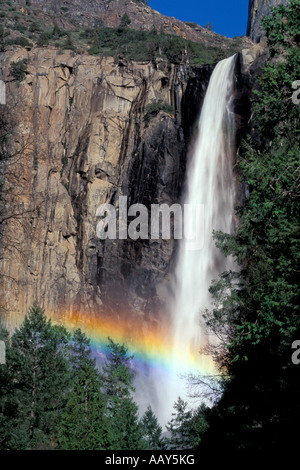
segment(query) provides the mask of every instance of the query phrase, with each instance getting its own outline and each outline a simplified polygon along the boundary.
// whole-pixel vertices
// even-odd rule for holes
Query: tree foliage
[[[179,396],[178,399],[174,404],[174,411],[172,415],[171,419],[166,427],[170,434],[167,444],[168,449],[173,450],[182,450],[186,449],[190,447],[190,440],[189,423],[192,418],[192,414],[191,410],[188,410],[188,404]]]
[[[134,393],[132,359],[125,345],[116,343],[109,337],[106,352],[106,360],[99,370],[93,357],[89,338],[79,329],[71,333],[61,326],[52,324],[38,304],[34,303],[28,312],[22,324],[11,334],[0,324],[0,339],[6,343],[6,364],[0,364],[0,450],[131,450],[171,450],[194,449],[198,446],[207,427],[207,408],[204,404],[194,411],[187,409],[187,404],[180,397],[174,405],[174,412],[167,426],[170,434],[169,438],[163,437],[162,428],[150,405],[143,416],[139,418],[138,407],[133,398]]]
[[[132,356],[128,356],[128,350],[123,344],[115,343],[110,337],[107,346],[108,354],[101,375],[102,385],[102,389],[106,398],[106,415],[108,419],[110,431],[110,448],[116,450],[126,450],[141,449],[145,448],[145,441],[143,440],[142,429],[139,421],[138,412],[138,408],[133,399],[132,394],[135,390],[133,384],[134,373],[131,366]]]
[[[224,381],[224,394],[211,418],[211,435],[236,449],[258,449],[275,448],[288,440],[292,441],[291,424],[295,416],[299,416],[299,402],[296,397],[299,392],[299,374],[291,360],[291,343],[300,336],[300,326],[298,310],[299,289],[295,277],[299,269],[299,133],[298,129],[299,107],[292,102],[292,84],[299,76],[300,0],[292,0],[290,6],[280,6],[273,10],[272,17],[264,19],[263,25],[266,30],[270,49],[270,55],[257,82],[253,103],[253,134],[243,145],[238,162],[243,182],[250,192],[244,206],[238,208],[239,226],[234,235],[215,232],[216,245],[227,255],[232,255],[239,264],[238,272],[226,272],[212,284],[211,292],[214,296],[216,308],[206,317],[208,325],[217,333],[222,342],[215,351],[216,360],[221,371],[225,371],[229,380]]]
[[[138,408],[131,395],[134,390],[132,383],[133,375],[130,363],[132,358],[127,353],[127,348],[109,339],[107,359],[101,374],[92,355],[90,341],[79,328],[72,335],[61,326],[53,325],[38,305],[34,303],[27,313],[23,322],[11,336],[0,323],[0,339],[6,343],[6,364],[0,365],[0,450],[46,450],[50,449],[71,450],[138,450],[147,448],[146,432],[139,420]]]
[[[129,15],[126,13],[122,16],[118,30],[119,32],[123,32],[124,28],[126,28],[131,22]]]
[[[13,449],[28,449],[51,448],[62,405],[64,407],[67,365],[64,355],[64,346],[67,333],[63,328],[52,327],[50,320],[46,319],[43,310],[35,303],[29,310],[20,328],[15,331],[7,348],[7,363],[4,367],[4,371],[8,379],[7,388],[3,397],[2,416],[5,423],[2,448]]]
[[[88,52],[91,54],[99,54],[110,55],[116,57],[122,57],[128,60],[135,60],[139,61],[150,60],[155,62],[158,59],[164,59],[174,63],[178,63],[190,61],[197,63],[213,63],[220,52],[220,48],[208,46],[190,41],[177,36],[160,33],[155,29],[148,31],[135,30],[127,27],[130,21],[130,17],[124,15],[118,28],[112,28],[104,27],[92,29],[86,29],[82,36],[86,38],[90,37],[91,46]],[[227,55],[230,55],[230,50]]]
[[[154,102],[147,104],[145,108],[144,122],[148,125],[152,117],[153,118],[154,117],[162,111],[170,114],[174,114],[175,111],[173,106],[166,102],[166,101],[159,100]]]
[[[65,450],[99,450],[107,448],[107,424],[104,415],[105,405],[105,401],[100,389],[101,386],[100,375],[96,367],[95,359],[91,357],[90,341],[80,329],[75,331],[71,339],[70,352],[70,390],[68,394],[68,399],[59,424],[58,448]]]
[[[155,450],[164,449],[166,444],[165,440],[162,436],[162,427],[159,425],[158,420],[153,411],[149,405],[143,416],[141,420],[141,424],[144,438],[147,444],[147,450]]]
[[[25,59],[21,59],[16,62],[12,62],[10,68],[10,75],[16,79],[19,82],[23,81],[25,79],[27,71],[27,60]]]

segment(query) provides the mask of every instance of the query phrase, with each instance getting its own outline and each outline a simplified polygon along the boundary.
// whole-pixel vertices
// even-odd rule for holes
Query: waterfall
[[[211,77],[205,97],[198,125],[197,136],[187,168],[186,183],[183,203],[195,209],[196,205],[202,205],[202,216],[193,209],[185,222],[188,230],[197,230],[196,237],[200,242],[202,246],[197,246],[185,237],[179,242],[177,263],[173,277],[173,298],[171,302],[171,308],[173,347],[173,362],[176,375],[189,372],[191,357],[195,356],[195,363],[201,363],[199,352],[200,346],[208,340],[200,326],[201,314],[204,310],[210,308],[212,299],[208,290],[212,280],[217,278],[219,274],[232,267],[233,261],[229,258],[225,258],[216,246],[212,236],[213,230],[220,230],[227,233],[232,232],[235,194],[232,171],[234,154],[235,126],[234,114],[232,108],[234,84],[235,55],[218,63]],[[173,403],[182,392],[173,383],[169,398]],[[180,388],[179,382],[180,378],[176,384]]]

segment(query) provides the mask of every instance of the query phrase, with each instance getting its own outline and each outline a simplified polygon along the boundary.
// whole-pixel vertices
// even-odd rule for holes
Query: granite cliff
[[[128,205],[138,202],[148,206],[152,203],[175,202],[179,199],[185,164],[185,133],[190,132],[185,120],[198,113],[202,96],[212,68],[208,66],[193,70],[169,64],[159,70],[150,63],[115,64],[112,58],[76,56],[69,52],[59,56],[55,49],[36,49],[30,52],[20,48],[4,55],[2,62],[7,89],[7,98],[14,139],[13,156],[5,162],[7,192],[3,212],[8,218],[3,226],[2,267],[2,312],[9,312],[9,323],[14,323],[21,312],[37,298],[51,312],[55,313],[73,310],[132,309],[143,312],[157,309],[173,248],[172,241],[153,241],[99,240],[96,236],[96,210],[100,203],[108,202],[117,205],[119,195],[128,195]],[[18,84],[9,74],[10,64],[21,60],[28,62],[25,80]],[[152,102],[166,102],[173,107],[172,112],[161,111],[145,122],[146,106]]]
[[[192,143],[195,125],[213,65],[196,66],[185,63],[173,64],[164,60],[135,62],[97,55],[77,54],[71,50],[61,51],[54,47],[23,47],[9,46],[1,55],[1,78],[6,83],[7,105],[1,105],[2,130],[4,128],[6,157],[1,160],[1,174],[5,183],[2,187],[0,231],[1,239],[1,315],[8,325],[16,325],[35,299],[54,317],[66,317],[75,313],[83,317],[86,312],[92,315],[131,312],[143,318],[154,318],[164,314],[164,302],[168,292],[168,276],[176,255],[176,246],[173,240],[100,240],[96,235],[96,208],[103,203],[113,204],[118,210],[119,196],[128,196],[128,206],[139,202],[149,208],[151,204],[172,204],[180,200],[189,148]],[[254,65],[264,50],[256,46],[240,54],[236,71],[236,117],[239,139],[249,118],[249,92]],[[153,103],[159,106],[159,111],[151,111]]]
[[[136,0],[92,0],[88,1],[74,0],[12,0],[12,4],[15,5],[15,10],[23,14],[27,20],[34,17],[34,21],[48,26],[56,24],[59,27],[71,31],[77,28],[90,27],[96,25],[110,27],[118,27],[122,18],[126,13],[130,20],[129,28],[145,31],[157,30],[166,34],[176,35],[185,39],[202,43],[207,45],[221,47],[225,49],[230,47],[232,42],[229,38],[215,33],[212,29],[201,26],[192,21],[188,22],[183,22],[173,17],[168,17],[151,8],[146,1]],[[247,38],[243,36],[242,40],[244,47],[250,44]],[[14,21],[13,14],[11,21]]]
[[[272,8],[282,4],[283,5],[287,5],[289,2],[289,0],[249,0],[249,12],[247,28],[247,34],[251,40],[257,43],[264,37],[264,33],[263,29],[261,25],[261,21],[264,16],[270,15]]]

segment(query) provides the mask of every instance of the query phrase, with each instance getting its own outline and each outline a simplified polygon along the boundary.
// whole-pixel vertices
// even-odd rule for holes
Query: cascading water
[[[169,392],[169,401],[173,404],[179,394],[184,398],[182,380],[178,375],[190,372],[191,357],[196,354],[196,362],[201,363],[201,358],[198,352],[202,344],[207,341],[200,325],[201,313],[206,309],[211,307],[211,297],[209,293],[209,288],[212,280],[217,278],[219,274],[232,267],[233,261],[223,256],[220,250],[216,248],[212,234],[213,230],[220,230],[227,233],[232,232],[235,194],[232,171],[233,163],[235,128],[234,114],[232,108],[234,81],[235,55],[218,63],[211,77],[204,101],[198,125],[198,134],[188,167],[185,192],[183,203],[193,208],[199,205],[203,205],[203,223],[199,223],[195,229],[203,233],[196,233],[196,239],[202,240],[200,247],[184,237],[179,243],[178,259],[173,279],[174,296],[171,302],[174,377],[174,384],[170,383]],[[192,209],[190,218],[186,221],[188,234],[196,224],[194,218],[196,211]]]

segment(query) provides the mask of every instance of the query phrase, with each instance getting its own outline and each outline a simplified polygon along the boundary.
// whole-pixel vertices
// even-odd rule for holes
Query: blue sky
[[[204,27],[209,21],[214,27],[214,31],[228,37],[241,36],[246,34],[246,30],[248,14],[248,8],[249,0],[149,0],[149,5],[154,9],[167,16],[173,16],[179,20],[195,22]]]

